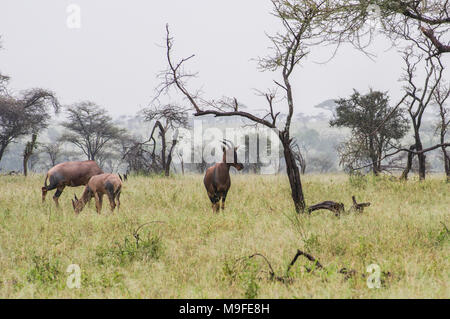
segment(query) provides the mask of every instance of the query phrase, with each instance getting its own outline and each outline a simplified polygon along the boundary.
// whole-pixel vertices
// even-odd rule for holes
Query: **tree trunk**
[[[3,156],[6,149],[8,145],[9,144],[1,144],[0,149],[0,163],[1,161]]]
[[[446,149],[443,145],[442,149],[444,157],[444,165],[446,176],[447,183],[448,182],[450,182],[450,155],[446,153]]]
[[[287,173],[289,180],[291,188],[291,193],[295,208],[297,213],[304,212],[306,207],[303,193],[299,169],[296,163],[295,158],[290,147],[289,141],[282,140],[284,150],[284,154],[286,165]]]
[[[423,153],[419,153],[421,154],[417,154],[418,158],[419,170],[419,179],[421,180],[425,180],[426,174],[426,155]],[[423,147],[420,138],[416,138],[416,151],[418,151],[418,152],[423,150]]]
[[[378,162],[377,159],[372,159],[372,170],[374,175],[376,176],[380,175],[379,174]]]
[[[406,180],[408,179],[408,175],[412,167],[412,162],[414,155],[414,153],[408,152],[408,155],[407,164],[401,176],[401,179]],[[412,151],[415,150],[416,146],[417,145],[411,145],[409,149]]]
[[[172,160],[172,155],[175,147],[177,143],[177,139],[173,139],[172,142],[172,144],[169,150],[169,152],[167,156],[167,160],[164,170],[165,168],[165,176],[169,176],[170,172],[170,167]],[[183,163],[182,161],[182,166],[183,174],[184,176],[184,170]]]
[[[161,153],[162,169],[164,170],[165,174],[165,176],[168,176],[170,168],[170,164],[171,163],[167,164],[166,157],[166,132],[160,121],[156,121],[155,124],[156,127],[157,125],[160,131],[161,143]],[[156,145],[156,140],[155,143]]]
[[[446,181],[450,183],[450,156],[447,152],[445,146],[442,146],[443,157],[444,163],[444,167],[446,175]],[[440,140],[441,144],[445,144],[445,138],[447,131],[447,126],[446,122],[445,113],[442,109],[441,111],[441,115],[442,119],[440,136]]]
[[[23,155],[23,170],[24,176],[27,176],[28,170],[28,162],[30,158],[33,153],[34,149],[36,145],[37,135],[35,134],[33,134],[30,142],[27,142]]]
[[[372,171],[375,176],[377,176],[379,175],[378,166],[378,160],[376,154],[376,153],[374,150],[374,144],[372,136],[369,140],[370,157],[372,162]]]

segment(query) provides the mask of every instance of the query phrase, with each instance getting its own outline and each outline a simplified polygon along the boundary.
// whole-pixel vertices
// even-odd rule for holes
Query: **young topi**
[[[92,177],[87,184],[83,193],[80,199],[75,196],[72,202],[73,207],[76,213],[80,213],[83,209],[86,203],[90,201],[93,196],[95,199],[97,212],[99,215],[102,209],[103,195],[107,195],[110,203],[111,211],[112,213],[116,206],[116,199],[117,201],[117,207],[120,208],[120,196],[122,187],[122,183],[120,179],[117,175],[113,174],[101,174]]]

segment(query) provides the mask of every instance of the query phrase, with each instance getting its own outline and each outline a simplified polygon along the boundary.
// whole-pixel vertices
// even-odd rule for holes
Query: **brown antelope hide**
[[[50,190],[57,189],[52,199],[55,201],[57,208],[59,205],[58,200],[62,192],[66,186],[75,187],[87,184],[91,177],[95,175],[102,174],[103,172],[95,161],[75,161],[71,162],[65,162],[56,165],[48,171],[45,179],[44,186],[42,189],[42,200],[44,203],[47,192]],[[50,183],[47,185],[47,180]]]
[[[91,178],[86,186],[84,191],[80,199],[75,196],[72,202],[73,207],[76,213],[80,213],[83,209],[86,203],[90,201],[93,196],[95,199],[97,212],[99,215],[102,209],[103,197],[106,194],[110,202],[111,212],[113,212],[116,206],[116,199],[117,201],[117,207],[120,208],[120,198],[122,183],[120,179],[117,175],[113,174],[99,174],[101,175],[96,175]]]
[[[220,208],[220,200],[222,200],[222,210],[224,210],[226,197],[230,187],[231,183],[230,175],[229,171],[231,166],[235,167],[238,171],[244,168],[243,164],[239,163],[237,157],[237,151],[238,147],[235,147],[231,141],[224,140],[222,148],[223,152],[223,158],[221,163],[216,163],[214,166],[207,168],[204,179],[204,183],[208,196],[212,203],[213,212],[218,212]]]

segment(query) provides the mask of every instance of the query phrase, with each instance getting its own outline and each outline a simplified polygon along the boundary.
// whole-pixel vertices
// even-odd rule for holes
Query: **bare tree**
[[[68,121],[61,123],[68,130],[61,136],[60,141],[71,143],[85,154],[88,160],[96,160],[101,154],[112,143],[119,140],[122,135],[125,134],[125,130],[119,128],[112,122],[112,118],[108,115],[107,111],[92,102],[83,102],[67,108],[68,117]]]
[[[169,176],[172,159],[172,154],[177,142],[177,133],[173,135],[171,143],[167,143],[167,135],[170,130],[175,131],[180,128],[187,128],[189,125],[187,111],[182,107],[172,104],[165,104],[167,105],[156,106],[143,110],[145,121],[150,122],[155,121],[149,139],[153,144],[153,155],[155,151],[157,143],[154,134],[157,128],[158,129],[161,142],[161,156],[159,157],[161,161],[161,166],[166,176]],[[151,157],[156,159],[156,156]]]
[[[434,47],[430,40],[424,39],[422,40],[414,40],[414,44],[410,45],[404,54],[403,58],[406,66],[404,75],[402,79],[405,83],[404,89],[406,94],[404,102],[411,120],[412,126],[414,133],[414,144],[409,147],[408,154],[408,158],[406,167],[402,174],[402,179],[407,179],[412,163],[413,156],[417,155],[419,167],[419,176],[421,180],[425,179],[426,173],[426,156],[423,145],[421,135],[421,126],[424,113],[428,107],[433,101],[437,89],[442,81],[445,68],[439,55],[435,55],[434,51]],[[417,83],[416,75],[418,67],[423,67],[425,71],[425,77],[422,83]],[[443,145],[439,147],[447,147]]]
[[[446,83],[439,82],[433,94],[433,102],[438,106],[439,110],[439,117],[440,121],[437,127],[438,134],[439,134],[443,158],[444,165],[447,181],[450,182],[450,154],[446,150],[446,138],[450,124],[449,109],[446,104],[450,97],[450,84]]]
[[[194,116],[213,115],[217,117],[232,116],[239,116],[247,119],[258,125],[262,125],[274,130],[277,134],[283,147],[284,156],[286,163],[286,168],[291,188],[291,193],[295,208],[297,212],[304,212],[306,207],[299,171],[292,147],[292,139],[290,135],[291,122],[294,111],[294,104],[293,91],[290,79],[296,67],[308,53],[307,49],[319,36],[312,26],[313,20],[321,15],[322,11],[326,6],[327,1],[306,1],[298,2],[295,6],[287,5],[285,1],[279,1],[273,0],[273,14],[282,22],[283,32],[268,37],[272,43],[273,54],[258,61],[260,69],[266,71],[281,71],[281,81],[274,81],[277,87],[282,90],[284,99],[287,105],[287,115],[283,121],[278,121],[280,113],[275,111],[276,97],[276,90],[271,90],[264,95],[268,106],[266,115],[261,117],[239,109],[240,104],[236,98],[224,98],[217,101],[213,100],[207,101],[201,98],[198,92],[192,93],[187,87],[187,80],[195,75],[184,70],[184,64],[194,56],[184,58],[177,62],[173,61],[173,39],[170,35],[168,25],[166,29],[167,33],[166,42],[168,69],[162,72],[160,76],[162,83],[158,90],[159,95],[173,87],[177,88],[187,99],[195,110]]]

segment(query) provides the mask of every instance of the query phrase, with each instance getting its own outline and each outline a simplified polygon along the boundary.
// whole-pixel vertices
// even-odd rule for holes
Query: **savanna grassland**
[[[307,175],[302,178],[307,203],[312,204],[326,200],[340,201],[350,208],[352,194],[360,201],[373,203],[363,213],[347,212],[337,218],[327,210],[298,216],[294,212],[286,176],[261,176],[233,175],[225,212],[213,215],[200,175],[164,177],[130,177],[123,187],[121,209],[111,215],[106,198],[101,216],[96,214],[94,201],[78,215],[74,214],[70,200],[75,192],[80,196],[82,188],[66,188],[60,200],[63,209],[56,210],[50,194],[42,205],[40,191],[44,177],[36,175],[26,178],[19,176],[0,177],[0,298],[285,298],[450,298],[449,278],[450,274],[450,186],[442,176],[434,176],[423,182],[412,180],[405,183],[384,178],[352,178],[342,175]],[[69,275],[66,271],[69,264],[78,264],[81,269],[81,289],[68,289],[66,282]],[[368,289],[366,267],[374,263],[381,267],[381,288]],[[287,275],[286,269],[298,249],[310,253],[325,267],[321,269],[301,256]],[[268,266],[262,257],[242,258],[256,253],[264,254],[277,276],[285,278],[285,282],[270,279]],[[356,272],[349,276],[338,272],[342,267]]]

